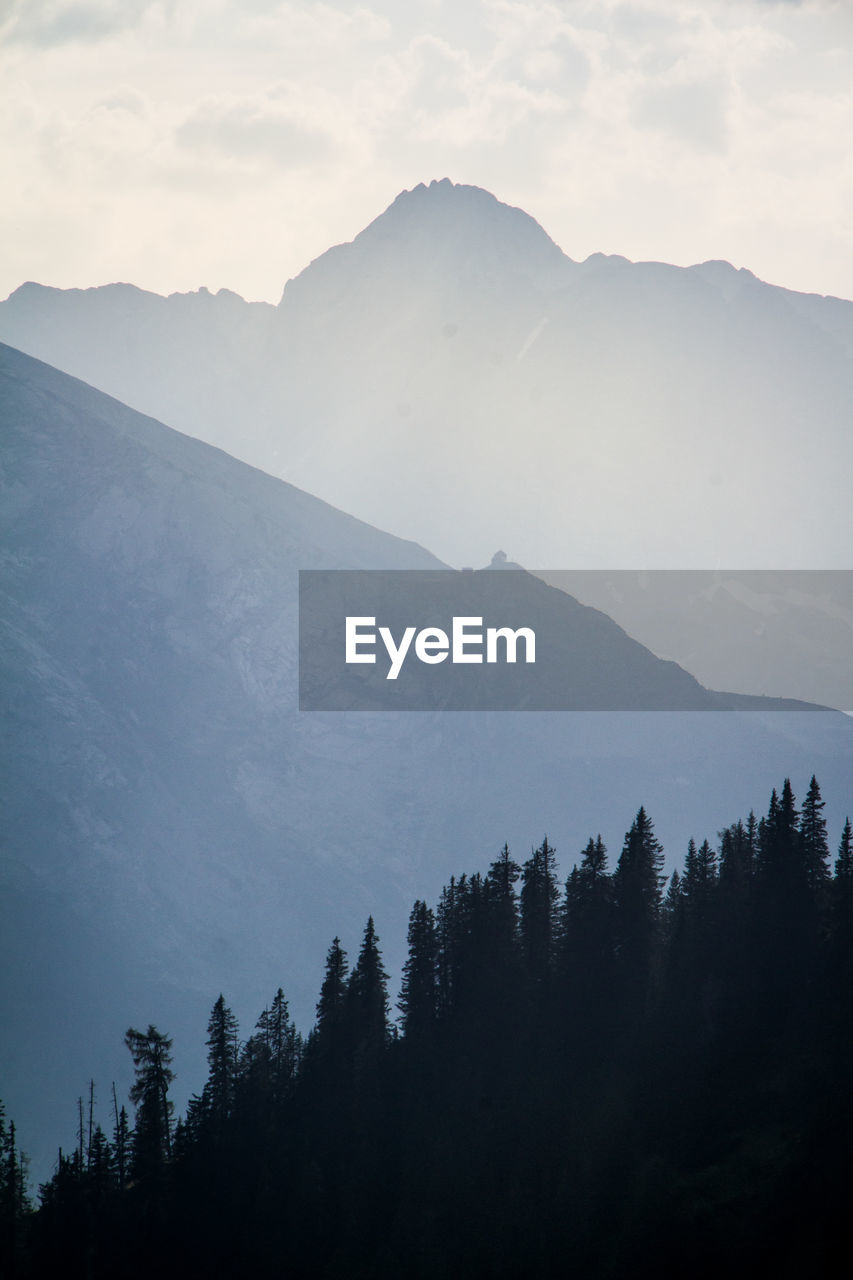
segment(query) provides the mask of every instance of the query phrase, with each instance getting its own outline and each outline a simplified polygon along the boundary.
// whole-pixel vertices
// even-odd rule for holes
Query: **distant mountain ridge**
[[[853,399],[853,303],[780,289],[719,261],[683,268],[595,254],[581,264],[564,255],[535,220],[481,190],[442,180],[403,193],[351,242],[328,250],[285,286],[279,306],[246,303],[227,291],[158,297],[126,286],[68,292],[26,284],[0,306],[0,338],[170,423],[370,521],[430,546],[450,564],[481,563],[502,542],[521,563],[542,568],[728,567],[848,568],[853,526],[845,479],[853,461],[848,409]]]

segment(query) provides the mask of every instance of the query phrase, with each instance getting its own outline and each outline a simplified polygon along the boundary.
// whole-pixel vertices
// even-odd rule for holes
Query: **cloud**
[[[290,168],[328,159],[334,152],[335,145],[330,133],[303,122],[288,112],[268,102],[222,102],[212,101],[201,105],[176,128],[175,137],[179,146],[190,151],[201,150],[217,152],[231,159],[268,161],[280,168]]]
[[[416,39],[410,47],[410,65],[404,77],[410,86],[407,96],[413,108],[432,114],[438,109],[441,113],[452,112],[469,104],[475,73],[467,52],[457,50],[445,41],[432,36],[424,36]]]
[[[145,116],[149,110],[149,105],[144,96],[139,91],[127,86],[122,87],[112,91],[96,101],[93,105],[93,111],[125,113],[134,116]]]
[[[730,85],[721,77],[646,87],[638,93],[632,119],[635,124],[658,129],[672,137],[707,150],[719,152],[724,150],[729,139],[727,113],[730,97]]]
[[[149,9],[160,7],[160,0],[13,0],[3,8],[1,29],[5,41],[48,48],[76,42],[91,43],[137,27]]]

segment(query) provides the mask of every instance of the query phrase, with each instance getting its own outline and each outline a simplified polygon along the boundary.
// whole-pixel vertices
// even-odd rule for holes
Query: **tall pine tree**
[[[416,901],[410,915],[408,929],[408,957],[403,968],[403,978],[399,1005],[402,1015],[403,1033],[413,1041],[420,1041],[428,1037],[434,1027],[437,1011],[438,969],[438,948],[435,915],[424,901]]]
[[[367,922],[357,962],[349,981],[349,1004],[352,1011],[355,1042],[359,1050],[371,1052],[382,1048],[386,1042],[388,1031],[388,1013],[387,974],[384,969],[372,915]]]
[[[171,1063],[172,1040],[151,1024],[145,1033],[130,1027],[125,1036],[125,1043],[132,1055],[135,1073],[135,1080],[130,1091],[130,1098],[136,1109],[136,1121],[133,1138],[133,1167],[136,1178],[143,1178],[158,1174],[171,1155],[173,1103],[167,1095],[174,1078]]]
[[[618,953],[620,968],[629,985],[645,985],[658,937],[663,883],[663,848],[655,835],[652,823],[642,806],[625,837],[613,881]]]
[[[220,994],[212,1009],[208,1025],[207,1054],[209,1073],[203,1096],[208,1130],[217,1138],[221,1138],[234,1109],[238,1074],[238,1030],[236,1018]]]
[[[825,806],[816,777],[812,775],[808,791],[803,803],[800,821],[800,840],[806,880],[814,895],[824,891],[830,880],[829,863],[829,852],[826,821],[822,812]]]
[[[522,949],[528,975],[535,992],[545,993],[555,955],[555,945],[557,932],[559,891],[557,886],[555,853],[546,836],[540,846],[532,851],[530,857],[522,866],[520,899],[521,917],[520,924]]]

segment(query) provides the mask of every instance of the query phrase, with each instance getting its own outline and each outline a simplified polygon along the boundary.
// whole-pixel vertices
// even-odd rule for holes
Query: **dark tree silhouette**
[[[809,887],[814,894],[824,891],[830,879],[829,864],[829,852],[826,821],[822,812],[825,806],[816,777],[812,775],[808,791],[803,804],[800,820],[801,847],[805,873]]]
[[[385,1043],[388,1033],[388,1011],[387,974],[384,969],[372,915],[367,922],[357,962],[349,979],[348,1002],[352,1010],[357,1049],[370,1052],[380,1049]]]
[[[438,971],[438,944],[434,911],[423,901],[416,901],[410,915],[408,929],[408,957],[403,968],[403,982],[398,1006],[402,1014],[401,1024],[404,1033],[413,1043],[430,1036],[434,1028],[437,1011]]]
[[[853,838],[851,834],[851,823],[848,815],[846,819],[841,838],[835,866],[835,880],[844,893],[853,890]]]
[[[215,1137],[221,1137],[234,1109],[237,1088],[239,1043],[237,1021],[233,1013],[225,1003],[224,997],[221,993],[213,1007],[208,1024],[207,1055],[209,1073],[203,1096],[206,1125]]]
[[[522,867],[520,900],[521,916],[520,922],[522,949],[533,991],[538,995],[543,995],[547,989],[555,953],[555,946],[558,924],[558,909],[559,893],[556,876],[555,851],[545,836],[541,845],[533,851]]]
[[[625,837],[613,881],[617,953],[621,984],[630,995],[642,999],[649,981],[651,964],[659,938],[660,911],[663,885],[663,848],[654,833],[653,825],[642,806]]]
[[[380,1280],[523,1276],[543,1280],[576,1272],[613,1280],[649,1275],[831,1275],[848,1241],[846,1154],[853,1140],[849,1079],[853,1064],[853,842],[849,820],[842,831],[833,881],[827,885],[823,801],[813,778],[800,815],[789,780],[772,797],[765,819],[733,822],[719,833],[719,849],[691,839],[683,868],[672,872],[665,899],[662,849],[644,807],[637,812],[611,876],[602,837],[589,839],[557,905],[554,852],[546,839],[520,870],[505,847],[486,874],[465,874],[446,885],[435,913],[420,899],[412,908],[400,1001],[400,1033],[389,1034],[387,982],[373,919],[369,919],[352,973],[337,937],[328,951],[316,1022],[304,1054],[281,988],[238,1053],[236,1023],[220,995],[208,1027],[209,1079],[170,1139],[170,1041],[153,1027],[126,1035],[135,1063],[136,1131],[113,1096],[113,1144],[108,1142],[91,1109],[76,1150],[60,1157],[34,1217],[23,1204],[22,1161],[0,1111],[0,1260],[32,1280],[61,1274],[71,1280],[259,1274]],[[131,1144],[133,1169],[123,1175],[121,1155]]]
[[[130,1027],[125,1035],[125,1042],[133,1059],[135,1079],[130,1091],[130,1099],[136,1108],[136,1121],[133,1140],[133,1166],[135,1178],[144,1178],[157,1173],[171,1156],[173,1103],[168,1096],[168,1090],[174,1079],[171,1063],[172,1040],[150,1024],[145,1033]]]

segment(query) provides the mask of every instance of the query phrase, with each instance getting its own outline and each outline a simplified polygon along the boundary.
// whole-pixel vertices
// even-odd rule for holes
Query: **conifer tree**
[[[114,1170],[114,1154],[100,1124],[96,1123],[94,1129],[88,1152],[87,1178],[90,1198],[93,1205],[100,1203],[113,1187],[115,1179]]]
[[[842,832],[835,864],[835,874],[833,884],[833,910],[835,931],[853,950],[853,834],[851,834],[851,822],[848,815]]]
[[[563,969],[569,972],[585,962],[584,967],[590,970],[582,980],[587,984],[609,961],[614,951],[612,881],[607,872],[607,851],[600,834],[594,840],[591,836],[584,849],[580,865],[574,866],[567,880],[562,915],[562,939]]]
[[[815,862],[810,869],[803,854],[803,838],[800,832],[799,814],[790,778],[785,778],[780,797],[772,792],[766,819],[761,828],[761,837],[758,843],[757,873],[761,880],[763,897],[768,909],[791,915],[799,915],[798,907],[799,897],[816,883],[820,877],[818,866],[823,857],[817,851],[821,844],[822,802],[816,782],[809,808],[808,826],[811,833]]]
[[[607,874],[607,851],[600,834],[594,840],[591,836],[583,851],[580,864],[574,866],[566,881],[558,946],[559,964],[559,984],[557,992],[562,1020],[561,1036],[567,1048],[573,1044],[575,1053],[588,1054],[596,1051],[606,1024],[613,988],[616,947],[612,877]]]
[[[838,854],[835,865],[835,879],[841,885],[853,887],[853,838],[851,838],[851,822],[848,815],[845,822],[839,846]]]
[[[347,955],[336,935],[327,953],[324,977],[316,1010],[316,1022],[306,1047],[307,1065],[312,1069],[320,1067],[323,1072],[334,1071],[345,1062],[349,1046],[349,1037],[347,997],[349,969]]]
[[[746,834],[746,847],[748,851],[750,871],[752,870],[758,847],[758,824],[755,815],[754,810],[750,809],[747,823],[745,828]]]
[[[206,1130],[208,1114],[207,1091],[205,1087],[201,1094],[193,1093],[189,1099],[184,1117],[180,1118],[179,1125],[175,1128],[180,1130],[180,1136],[184,1145],[184,1149],[188,1149],[201,1141]]]
[[[505,844],[498,857],[491,863],[487,875],[480,883],[479,901],[472,902],[471,923],[475,989],[472,994],[479,1007],[484,1033],[489,1036],[494,1048],[507,1016],[511,1016],[521,995],[519,983],[519,950],[520,944],[519,905],[516,887],[522,870]]]
[[[671,944],[675,934],[679,927],[683,913],[684,895],[682,878],[677,869],[671,874],[662,906],[662,918],[666,936]]]
[[[239,1090],[244,1097],[248,1096],[250,1107],[260,1110],[268,1106],[279,1107],[292,1093],[302,1057],[302,1040],[289,1014],[289,1007],[282,988],[278,987],[271,1006],[263,1010],[256,1023],[255,1030],[244,1045],[239,1066]]]
[[[408,929],[408,957],[404,965],[401,993],[398,1005],[402,1014],[402,1026],[404,1034],[414,1040],[424,1039],[433,1028],[437,1013],[437,998],[438,976],[437,969],[438,951],[435,915],[424,901],[415,901],[410,915]]]
[[[756,860],[755,867],[757,876],[764,886],[771,881],[774,873],[773,844],[779,816],[779,797],[775,787],[771,791],[771,796],[766,817],[762,817],[758,823],[757,834]]]
[[[747,825],[741,819],[719,833],[720,842],[718,863],[720,884],[729,901],[735,896],[745,900],[748,894],[748,887],[753,874],[758,835],[758,826],[754,812],[750,811]]]
[[[758,944],[755,933],[756,917],[755,889],[756,885],[756,860],[759,843],[759,824],[752,809],[746,823],[739,820],[719,833],[718,912],[716,922],[718,943],[715,949],[715,962],[723,990],[721,1005],[730,1027],[748,1017],[748,1007],[753,998],[752,987],[756,969],[755,951]]]
[[[0,1262],[3,1274],[15,1275],[21,1251],[24,1220],[31,1209],[27,1192],[27,1159],[17,1146],[16,1128],[13,1121],[6,1123],[4,1103],[0,1102]]]
[[[777,927],[786,928],[785,919],[799,917],[799,902],[801,895],[810,887],[803,856],[798,813],[790,779],[786,778],[780,796],[773,790],[767,816],[760,825],[756,869],[761,888],[761,910],[768,920],[775,919]]]
[[[655,835],[652,823],[642,806],[626,836],[614,876],[614,892],[620,965],[626,973],[635,974],[637,982],[644,983],[657,937],[663,884],[663,848]]]
[[[152,1023],[145,1033],[130,1027],[125,1036],[125,1043],[132,1055],[136,1078],[130,1090],[130,1099],[137,1109],[133,1140],[133,1163],[136,1176],[143,1177],[158,1172],[171,1155],[173,1102],[168,1098],[168,1090],[174,1079],[171,1063],[172,1039],[160,1032]]]
[[[708,924],[714,892],[717,880],[717,857],[706,838],[698,849],[692,837],[688,845],[682,888],[687,905],[688,916],[704,927]]]
[[[697,873],[696,869],[697,863],[697,853],[695,841],[691,836],[688,842],[688,847],[684,867],[683,885],[685,895],[688,895],[692,889],[696,888]]]
[[[119,1189],[124,1190],[127,1178],[130,1147],[130,1131],[126,1108],[122,1105],[119,1111],[115,1084],[113,1081],[112,1088],[114,1120],[112,1146],[114,1165],[114,1173]]]
[[[438,946],[438,1009],[440,1017],[447,1017],[453,1012],[455,1007],[460,956],[463,950],[463,931],[464,903],[467,891],[467,879],[464,874],[458,882],[455,876],[451,876],[449,883],[443,887],[436,914],[436,930]]]
[[[289,1013],[289,1007],[283,991],[279,986],[269,1009],[263,1012],[257,1023],[257,1030],[265,1047],[270,1094],[273,1104],[278,1104],[290,1094],[298,1070],[301,1047],[301,1040]]]
[[[766,1037],[783,1007],[793,1016],[804,1018],[814,998],[813,991],[821,932],[821,895],[817,893],[822,855],[817,853],[811,867],[804,854],[800,818],[790,780],[786,777],[779,797],[774,791],[767,817],[760,829],[753,914],[753,970],[756,980],[756,1005],[753,1011],[756,1025]],[[813,834],[820,832],[819,790],[812,789],[813,808],[809,824]]]
[[[513,952],[518,934],[519,920],[518,899],[515,887],[521,874],[521,868],[511,857],[508,845],[505,844],[499,856],[490,866],[486,880],[486,893],[491,933],[495,952],[509,954]]]
[[[356,1042],[363,1049],[371,1050],[381,1048],[386,1041],[388,1030],[388,1015],[387,974],[384,970],[373,918],[369,916],[357,962],[349,981],[349,1004],[353,1011]]]
[[[607,871],[607,851],[599,832],[594,842],[590,839],[583,855],[581,866],[582,877],[591,885],[600,883]]]
[[[553,962],[558,920],[557,911],[559,891],[557,886],[554,849],[545,837],[541,845],[532,851],[530,857],[523,865],[521,875],[522,886],[520,895],[522,948],[528,974],[535,987],[544,990]]]
[[[236,1018],[220,994],[213,1007],[208,1024],[207,1055],[209,1074],[203,1097],[208,1121],[214,1135],[221,1136],[233,1111],[235,1101],[238,1066],[238,1030]]]
[[[781,796],[773,789],[766,819],[763,825],[761,842],[759,848],[759,873],[769,882],[790,884],[802,865],[799,854],[799,817],[790,779],[785,778]]]
[[[465,1021],[488,1022],[491,1016],[491,996],[496,975],[494,968],[496,940],[493,936],[493,928],[499,922],[492,916],[489,881],[477,872],[460,880],[456,909],[456,957],[457,977],[455,1001],[457,1015]]]
[[[825,888],[830,878],[829,867],[829,852],[826,821],[822,812],[825,806],[816,777],[812,775],[808,791],[803,803],[800,821],[801,847],[807,881],[810,888],[814,894]]]
[[[317,1028],[321,1032],[339,1020],[343,1009],[347,985],[348,965],[347,956],[340,943],[340,938],[335,936],[327,954],[325,974],[321,988],[320,997],[316,1008]]]
[[[698,848],[692,837],[688,844],[683,877],[679,887],[680,902],[674,923],[670,929],[667,982],[670,1004],[670,1018],[682,1034],[682,1051],[688,1043],[705,1044],[717,1031],[716,1016],[719,996],[717,948],[714,941],[718,922],[718,894],[717,855],[706,838]]]

